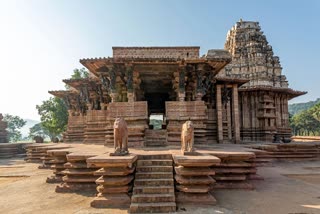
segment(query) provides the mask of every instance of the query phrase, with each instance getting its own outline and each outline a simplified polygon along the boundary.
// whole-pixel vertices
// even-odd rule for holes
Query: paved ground
[[[223,190],[215,191],[214,194],[218,202],[217,206],[207,207],[179,207],[179,213],[209,214],[320,214],[320,161],[310,161],[308,162],[282,162],[276,164],[272,167],[259,167],[258,172],[266,179],[263,181],[255,181],[256,190],[252,191],[228,190]],[[114,214],[127,213],[127,210],[105,209],[95,209],[90,207],[90,203],[95,194],[85,194],[54,193],[55,184],[49,184],[45,183],[46,176],[51,175],[51,170],[37,169],[38,164],[26,163],[21,159],[6,159],[0,161],[0,213],[15,214],[30,213],[34,214],[41,213],[54,213],[97,214],[110,213]]]

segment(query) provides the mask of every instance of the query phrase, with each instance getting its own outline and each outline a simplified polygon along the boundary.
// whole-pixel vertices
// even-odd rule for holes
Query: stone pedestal
[[[55,158],[49,154],[48,151],[53,150],[65,149],[70,148],[70,146],[62,145],[54,145],[52,146],[44,147],[40,147],[36,148],[36,151],[39,152],[43,153],[43,155],[40,159],[42,162],[42,164],[37,168],[42,169],[50,169],[52,165],[56,164],[57,161],[53,159]]]
[[[56,187],[56,192],[66,192],[89,191],[94,191],[96,187],[95,181],[99,177],[93,174],[99,168],[95,167],[88,168],[86,163],[86,159],[99,155],[97,153],[81,152],[75,152],[67,155],[67,160],[68,162],[64,164],[65,170],[61,172],[65,175],[62,179],[64,182]]]
[[[195,152],[190,155],[177,155],[173,156],[175,164],[175,180],[177,184],[176,187],[176,199],[178,204],[193,205],[199,204],[204,205],[212,205],[216,204],[216,200],[209,192],[212,188],[215,181],[211,176],[215,174],[214,170],[209,167],[221,164],[220,163],[220,159],[216,157],[208,155],[202,155]]]
[[[254,162],[255,154],[251,152],[237,152],[217,151],[211,152],[210,150],[210,154],[211,154],[221,159],[221,164],[216,166],[210,167],[215,171],[215,175],[211,176],[216,180],[215,186],[214,184],[214,189],[248,189],[250,190],[255,188],[249,181],[251,179],[255,179],[257,170]]]
[[[137,155],[131,154],[124,156],[110,156],[109,154],[106,154],[91,158],[87,160],[88,167],[102,167],[101,169],[97,170],[94,174],[101,177],[96,180],[96,184],[99,185],[97,188],[98,193],[96,198],[91,202],[91,207],[108,208],[123,208],[121,207],[129,208],[131,202],[131,198],[128,194],[132,189],[132,182],[134,178],[133,174],[135,170],[135,163],[137,159]]]
[[[1,143],[0,146],[0,159],[3,158],[24,157],[23,156],[25,155],[23,151],[20,150],[22,150],[23,142],[22,144],[16,143]]]
[[[57,144],[46,144],[42,143],[44,144],[31,144],[27,146],[26,147],[26,152],[27,156],[25,160],[28,162],[36,163],[40,163],[42,162],[41,158],[47,155],[46,153],[47,152],[42,150],[38,151],[37,148],[48,147],[56,145]]]
[[[64,175],[63,171],[65,170],[64,164],[67,162],[67,157],[65,156],[71,152],[70,149],[62,149],[60,150],[51,150],[47,151],[48,155],[50,155],[51,156],[53,160],[51,161],[52,163],[51,168],[53,171],[53,175],[47,177],[46,182],[49,183],[59,183],[63,182],[62,178]]]

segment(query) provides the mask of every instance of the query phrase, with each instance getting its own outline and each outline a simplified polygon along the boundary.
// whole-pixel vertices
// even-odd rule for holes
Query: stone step
[[[145,139],[145,142],[148,144],[165,143],[168,141],[165,139],[161,139],[157,138],[155,139]]]
[[[145,133],[147,135],[166,135],[167,131],[165,130],[146,130]]]
[[[166,136],[167,134],[167,132],[145,132],[145,135],[148,136]]]
[[[145,146],[148,147],[162,147],[167,145],[167,142],[163,142],[161,143],[157,142],[155,143],[151,143],[145,142]]]
[[[169,178],[173,178],[173,176],[172,172],[136,172],[135,177],[135,179],[154,179]]]
[[[158,194],[162,193],[163,194],[174,193],[175,191],[173,186],[135,186],[133,189],[133,194]]]
[[[161,141],[166,141],[167,137],[165,136],[145,136],[145,140],[148,141],[158,141],[156,140]]]
[[[136,172],[172,172],[173,170],[172,166],[137,166],[136,170],[138,171]]]
[[[172,155],[170,154],[157,154],[155,155],[143,155],[139,156],[139,160],[143,160],[158,159],[172,159]]]
[[[172,166],[172,162],[174,162],[170,159],[166,160],[167,159],[153,159],[149,160],[138,160],[137,162],[137,166]]]
[[[132,196],[131,201],[133,203],[151,203],[168,202],[175,202],[175,197],[174,193],[170,193],[172,194],[137,194]]]
[[[163,202],[161,203],[131,203],[129,211],[131,213],[168,213],[175,212],[176,210],[176,203],[174,202]]]
[[[173,178],[169,179],[135,179],[134,184],[134,186],[161,186],[174,185],[174,181]]]

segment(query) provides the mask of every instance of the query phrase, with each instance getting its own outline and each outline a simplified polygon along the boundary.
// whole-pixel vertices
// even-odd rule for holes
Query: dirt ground
[[[278,162],[271,166],[258,168],[258,174],[264,177],[266,180],[258,181],[253,181],[257,189],[252,191],[244,190],[218,190],[214,191],[214,195],[219,203],[215,206],[203,207],[178,207],[178,213],[198,214],[202,213],[207,214],[320,214],[320,160],[318,161],[288,162]],[[90,214],[100,214],[107,213],[118,214],[127,213],[127,210],[113,209],[96,209],[90,207],[90,203],[95,194],[57,193],[54,191],[56,184],[47,184],[45,181],[47,176],[51,175],[51,170],[43,169],[38,169],[38,164],[26,163],[21,159],[4,159],[0,161],[0,213],[13,214],[21,214],[28,213],[33,214],[42,213],[51,214],[55,213]]]

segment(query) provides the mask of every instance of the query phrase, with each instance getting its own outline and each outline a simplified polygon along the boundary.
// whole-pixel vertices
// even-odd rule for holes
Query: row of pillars
[[[236,84],[232,84],[232,124],[234,136],[234,142],[239,144],[240,140],[240,127],[239,114],[238,93],[238,85]],[[216,87],[216,103],[217,119],[217,123],[218,143],[223,143],[223,128],[222,107],[222,97],[221,93],[222,93],[221,89],[222,85],[217,84]],[[181,68],[180,67],[179,78],[179,90],[178,95],[179,101],[184,101],[185,99],[185,67]],[[196,97],[196,101],[201,101],[203,96],[203,94],[201,90],[201,79],[200,81],[201,76],[199,75],[197,76]],[[230,136],[230,132],[228,135]]]
[[[239,144],[240,140],[240,126],[239,115],[238,92],[238,84],[232,84],[232,122],[234,137],[234,142]],[[221,89],[222,85],[216,84],[216,103],[217,119],[217,123],[218,143],[223,143],[223,129],[222,108],[222,98],[221,93],[222,93]],[[184,86],[185,78],[185,67],[180,70],[179,75],[179,88],[178,95],[179,101],[185,101],[185,84]],[[129,67],[127,73],[128,77],[128,81],[127,86],[129,90],[127,92],[128,102],[134,102],[133,81],[132,76],[133,78],[133,67]],[[116,77],[114,71],[111,71],[112,75],[111,76],[111,91],[110,95],[113,103],[116,95],[115,90],[115,81]],[[199,81],[197,81],[197,91],[196,100],[201,100],[203,94],[198,90],[199,86]]]
[[[234,142],[236,143],[240,143],[240,127],[239,114],[238,93],[238,88],[237,84],[233,84],[232,87],[232,114],[232,118],[234,137]],[[221,89],[222,85],[217,84],[216,87],[216,103],[217,121],[217,125],[218,143],[223,143],[223,128],[222,107],[222,102]]]

